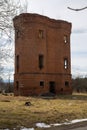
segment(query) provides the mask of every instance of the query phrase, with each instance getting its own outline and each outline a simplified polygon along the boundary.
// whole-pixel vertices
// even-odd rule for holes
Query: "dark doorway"
[[[49,82],[49,92],[55,94],[55,83],[56,82],[53,81]]]
[[[16,89],[18,92],[19,88],[19,83],[20,82],[16,81]]]

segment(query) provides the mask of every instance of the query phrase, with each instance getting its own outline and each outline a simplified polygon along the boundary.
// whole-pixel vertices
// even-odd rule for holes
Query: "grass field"
[[[19,97],[21,96],[16,97],[12,96],[8,96],[0,95],[0,128],[7,128],[19,126],[31,127],[35,127],[35,123],[42,122],[49,124],[52,123],[60,123],[75,119],[80,119],[87,118],[87,94],[74,94],[72,95],[65,95],[56,96],[56,98],[54,99],[43,99],[40,97]],[[31,102],[31,106],[25,106],[25,102],[27,101]]]

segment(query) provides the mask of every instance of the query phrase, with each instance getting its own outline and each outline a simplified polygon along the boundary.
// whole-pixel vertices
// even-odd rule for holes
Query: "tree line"
[[[87,92],[87,77],[84,78],[78,77],[74,79],[72,79],[72,85],[73,91],[78,92],[78,93],[81,92]]]

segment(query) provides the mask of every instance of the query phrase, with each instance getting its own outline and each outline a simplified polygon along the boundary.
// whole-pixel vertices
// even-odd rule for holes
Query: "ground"
[[[43,99],[42,97],[22,97],[20,96],[16,97],[15,98],[13,94],[5,96],[6,95],[0,95],[0,128],[12,128],[17,126],[22,127],[20,126],[24,126],[28,128],[29,128],[33,127],[38,130],[38,129],[35,124],[39,122],[43,122],[49,124],[54,123],[58,123],[69,122],[70,120],[77,119],[82,119],[87,118],[87,93],[84,94],[80,93],[79,94],[75,93],[72,95],[59,95],[52,99],[51,98],[47,98]],[[25,103],[25,102],[29,102],[31,103],[30,106],[26,106]]]

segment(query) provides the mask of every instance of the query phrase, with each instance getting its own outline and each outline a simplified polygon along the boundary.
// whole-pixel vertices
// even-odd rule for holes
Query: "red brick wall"
[[[55,81],[55,92],[56,94],[63,93],[72,93],[71,80],[71,68],[70,49],[70,41],[71,27],[71,23],[65,22],[67,21],[57,20],[51,19],[47,17],[35,14],[22,14],[20,15],[15,17],[13,21],[14,21],[15,33],[15,72],[14,79],[15,83],[14,88],[14,94],[17,95],[26,95],[24,96],[33,95],[39,95],[50,91],[50,87],[49,82],[53,81],[54,83]],[[44,66],[41,70],[39,67],[39,55],[43,55],[44,57],[44,62],[43,66]],[[68,60],[68,67],[66,70],[64,67],[64,59],[67,58]],[[43,36],[41,39],[39,36],[39,30],[43,30]],[[40,81],[44,81],[44,85],[42,88],[40,85]],[[67,36],[67,43],[64,43],[64,36]],[[65,83],[67,81],[69,85],[66,86]],[[17,61],[17,56],[19,57],[19,61]]]

